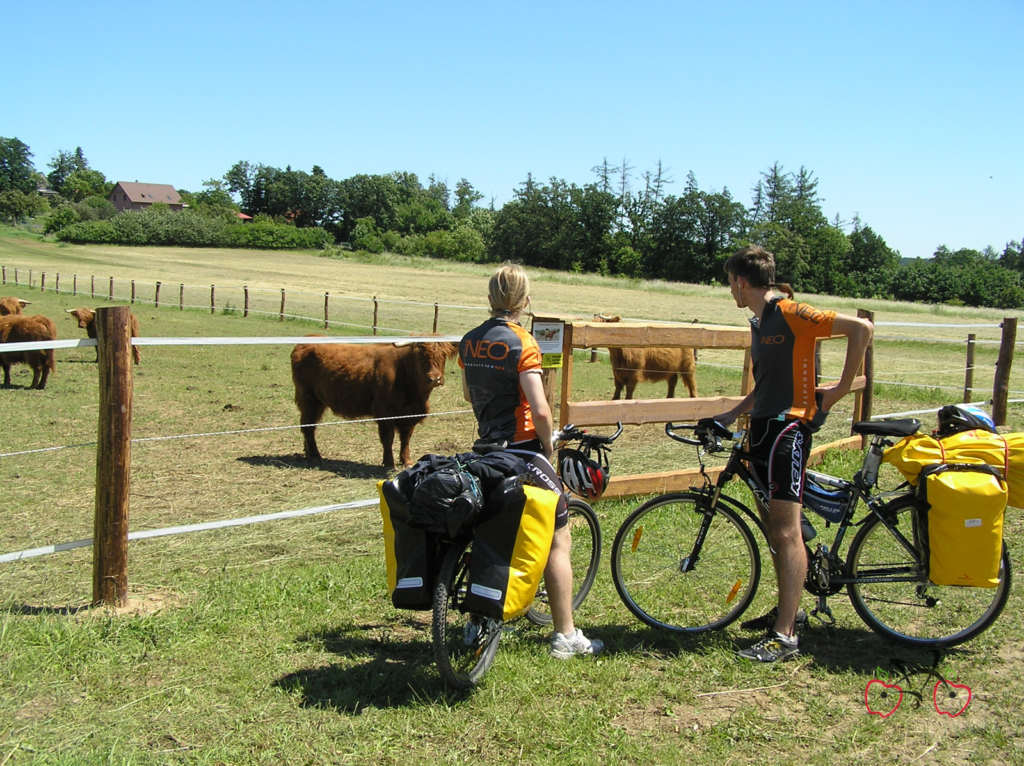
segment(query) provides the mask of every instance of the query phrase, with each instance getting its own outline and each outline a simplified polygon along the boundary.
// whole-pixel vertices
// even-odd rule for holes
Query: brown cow
[[[372,417],[378,419],[378,431],[383,450],[383,466],[394,468],[393,442],[396,429],[400,438],[400,460],[403,466],[411,465],[409,446],[412,431],[429,410],[428,398],[433,389],[444,384],[445,360],[454,356],[457,350],[454,343],[411,341],[403,344],[299,344],[291,354],[292,376],[304,439],[305,455],[311,465],[318,465],[322,459],[315,440],[315,427],[327,407],[343,418]]]
[[[76,319],[79,327],[85,329],[89,338],[96,339],[95,316],[95,311],[87,308],[78,308],[65,311]],[[136,316],[132,313],[130,316],[130,333],[131,337],[139,337],[139,324]],[[141,356],[140,351],[138,346],[131,346],[134,364],[139,364]],[[96,351],[98,361],[98,347]]]
[[[21,314],[24,307],[31,304],[25,300],[14,297],[4,297],[0,299],[0,316]]]
[[[37,342],[57,339],[56,328],[53,322],[45,315],[9,315],[0,317],[0,343]],[[4,374],[4,388],[11,388],[10,368],[13,363],[22,362],[29,365],[33,371],[33,380],[30,388],[44,390],[49,373],[55,369],[54,349],[46,349],[0,353],[0,361]]]
[[[624,387],[626,399],[632,399],[634,390],[638,382],[667,380],[668,384],[667,398],[673,398],[678,377],[682,377],[691,397],[698,396],[695,375],[695,351],[688,347],[670,347],[626,348],[610,347],[609,349],[615,386],[613,400],[618,400]],[[596,314],[594,320],[604,322],[619,322],[621,317],[601,314]]]

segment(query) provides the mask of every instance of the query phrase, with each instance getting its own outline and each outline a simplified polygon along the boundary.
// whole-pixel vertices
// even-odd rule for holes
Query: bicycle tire
[[[853,539],[847,557],[848,573],[853,580],[847,586],[849,597],[859,616],[874,631],[884,637],[907,646],[930,648],[950,647],[971,639],[989,627],[998,617],[1006,604],[1011,584],[1011,566],[1005,543],[1002,548],[999,586],[992,588],[934,585],[927,578],[927,569],[915,545],[917,517],[914,498],[908,495],[894,499],[879,512],[900,531],[909,546],[900,541],[876,515],[869,517]],[[878,582],[858,582],[857,578],[878,577]]]
[[[759,582],[761,566],[759,547],[750,528],[736,510],[744,507],[723,495],[710,518],[701,549],[695,551],[699,533],[709,513],[707,496],[694,492],[664,494],[646,502],[630,514],[620,526],[613,544],[611,558],[613,581],[622,601],[633,614],[649,626],[676,632],[696,633],[724,628],[740,616],[754,599]],[[690,571],[683,572],[684,566],[691,566]]]
[[[568,503],[569,522],[572,541],[571,559],[575,591],[572,600],[572,608],[574,612],[579,608],[591,590],[597,574],[600,560],[602,542],[600,525],[597,515],[589,504],[577,498],[569,498]],[[526,614],[527,619],[535,625],[543,626],[550,625],[552,621],[544,580],[542,579],[537,594],[531,607]],[[582,571],[583,577],[577,576]]]
[[[471,542],[451,544],[444,557],[433,592],[432,643],[435,660],[445,684],[451,688],[465,690],[474,688],[494,662],[503,627],[501,621],[464,613],[460,608],[468,588],[468,572]]]

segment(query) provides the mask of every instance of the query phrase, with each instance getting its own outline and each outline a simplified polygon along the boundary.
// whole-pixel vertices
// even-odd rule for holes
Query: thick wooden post
[[[244,298],[244,302],[243,317],[247,319],[249,312],[249,289],[247,285],[244,285],[243,288]]]
[[[1002,335],[996,368],[993,395],[992,417],[996,425],[1006,425],[1010,372],[1012,364],[1017,330],[1017,318],[1007,317],[1002,322]]]
[[[439,315],[439,306],[436,301],[434,304],[432,332],[436,335],[438,331]]]
[[[45,271],[41,273],[40,292],[45,292],[46,273]]]
[[[161,282],[157,280],[155,284],[154,303],[154,307],[159,309],[160,292]]]
[[[852,423],[870,419],[873,406],[873,334],[864,353],[864,359],[857,373],[865,376],[865,386],[863,390],[855,392],[855,396]],[[874,312],[860,308],[857,312],[858,317],[868,320],[874,327]],[[867,439],[863,437],[862,441],[866,447]]]
[[[373,308],[372,331],[372,335],[377,335],[378,313],[378,300],[376,296],[373,296]]]
[[[976,334],[970,333],[967,338],[966,364],[965,373],[965,380],[963,397],[963,401],[967,403],[971,402],[973,391],[974,363],[975,358]]]
[[[328,330],[329,324],[329,291],[325,291],[324,296],[324,328]]]
[[[179,310],[183,312],[184,290],[184,284],[180,282],[179,287]]]
[[[135,281],[133,278],[130,282],[130,303],[133,304],[135,303],[136,293],[136,286]]]
[[[285,288],[281,288],[281,295],[279,317],[280,321],[284,321],[286,294]]]
[[[211,283],[210,290],[210,313],[213,314],[215,313],[215,285]]]
[[[110,275],[109,279],[108,296],[108,300],[113,301],[114,297],[114,277]]]
[[[130,457],[133,381],[129,308],[124,306],[97,308],[95,322],[97,334],[100,402],[98,432],[94,530],[93,603],[121,606],[127,604],[127,548],[130,472]]]

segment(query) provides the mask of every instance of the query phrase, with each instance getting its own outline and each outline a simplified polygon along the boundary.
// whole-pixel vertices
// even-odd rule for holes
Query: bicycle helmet
[[[570,490],[579,496],[591,499],[599,497],[605,490],[609,476],[608,461],[602,450],[598,450],[600,462],[593,460],[588,454],[576,449],[564,448],[558,452],[558,460],[559,472],[563,481]]]
[[[940,438],[972,429],[981,429],[989,432],[996,433],[996,425],[990,416],[978,407],[970,405],[944,405],[938,411],[938,429],[934,434]]]

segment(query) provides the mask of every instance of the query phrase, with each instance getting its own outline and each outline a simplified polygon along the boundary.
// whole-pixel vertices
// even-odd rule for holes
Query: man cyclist
[[[553,417],[543,389],[540,349],[532,335],[519,324],[520,316],[529,306],[529,279],[521,266],[508,263],[499,268],[489,281],[490,318],[464,336],[459,345],[459,363],[463,370],[463,395],[472,404],[481,443],[507,443],[509,451],[518,453],[527,461],[533,483],[558,492],[560,497],[556,510],[553,542],[544,573],[554,628],[550,649],[551,655],[560,659],[600,653],[604,642],[587,638],[574,624],[572,609],[573,574],[570,557],[571,542],[568,525],[568,509],[558,474],[550,462],[553,446]]]
[[[874,329],[865,319],[819,310],[778,294],[773,253],[756,245],[736,251],[724,265],[737,307],[751,310],[751,350],[755,388],[733,408],[715,418],[724,425],[729,425],[741,414],[750,412],[749,449],[756,459],[750,466],[769,490],[768,513],[762,512],[776,573],[778,592],[778,605],[762,618],[748,622],[768,629],[767,636],[737,653],[744,658],[764,662],[789,659],[799,654],[796,621],[807,568],[806,552],[801,531],[801,504],[805,472],[812,438],[835,403],[849,391]],[[846,335],[847,347],[843,370],[839,382],[815,388],[815,341],[834,335]]]

